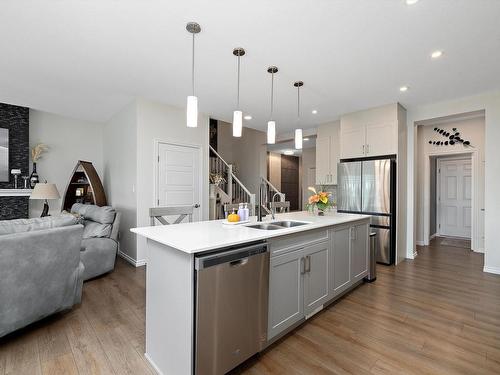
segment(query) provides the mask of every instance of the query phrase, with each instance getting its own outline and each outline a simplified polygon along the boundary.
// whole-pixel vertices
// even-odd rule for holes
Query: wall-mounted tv
[[[4,128],[0,128],[0,182],[9,182],[9,130]]]

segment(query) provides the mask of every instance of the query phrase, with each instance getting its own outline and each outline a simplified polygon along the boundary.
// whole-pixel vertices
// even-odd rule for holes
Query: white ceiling
[[[245,125],[264,130],[269,108],[270,79],[266,69],[269,65],[278,65],[276,112],[278,132],[288,131],[296,126],[296,93],[291,84],[298,79],[305,81],[302,98],[302,126],[306,128],[335,119],[343,113],[397,101],[408,107],[439,100],[455,98],[500,88],[500,0],[420,0],[416,5],[407,6],[403,0],[323,0],[307,1],[179,0],[175,1],[105,0],[96,1],[3,0],[0,7],[0,101],[22,105],[83,119],[105,121],[135,97],[144,97],[183,107],[190,88],[191,37],[185,30],[186,21],[198,21],[203,28],[197,39],[197,92],[201,111],[221,120],[230,121],[236,94],[236,58],[231,54],[234,47],[243,46],[247,52],[242,61],[241,105],[254,118]],[[434,61],[428,56],[434,49],[444,49],[444,57]],[[398,91],[402,84],[411,87],[405,94]],[[318,115],[311,115],[312,109],[318,109]]]

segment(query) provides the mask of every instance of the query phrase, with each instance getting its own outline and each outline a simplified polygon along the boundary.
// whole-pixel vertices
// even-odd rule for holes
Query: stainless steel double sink
[[[293,221],[278,221],[276,222],[264,223],[260,223],[251,225],[247,225],[248,228],[264,230],[276,230],[295,227],[309,224],[311,224],[307,222]]]

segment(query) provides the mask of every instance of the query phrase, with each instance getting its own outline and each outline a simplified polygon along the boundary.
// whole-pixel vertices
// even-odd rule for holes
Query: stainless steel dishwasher
[[[266,243],[258,243],[242,247],[232,248],[212,254],[195,257],[196,282],[195,371],[196,375],[220,375],[224,374],[255,354],[263,348],[267,340],[267,321],[269,270],[269,256]]]

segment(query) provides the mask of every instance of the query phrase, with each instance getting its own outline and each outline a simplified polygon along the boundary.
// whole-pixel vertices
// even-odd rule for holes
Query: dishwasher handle
[[[231,266],[236,266],[243,265],[247,262],[249,257],[268,252],[268,247],[267,243],[258,243],[248,246],[244,246],[206,255],[203,255],[195,258],[195,269],[200,270],[225,263],[230,263]]]

